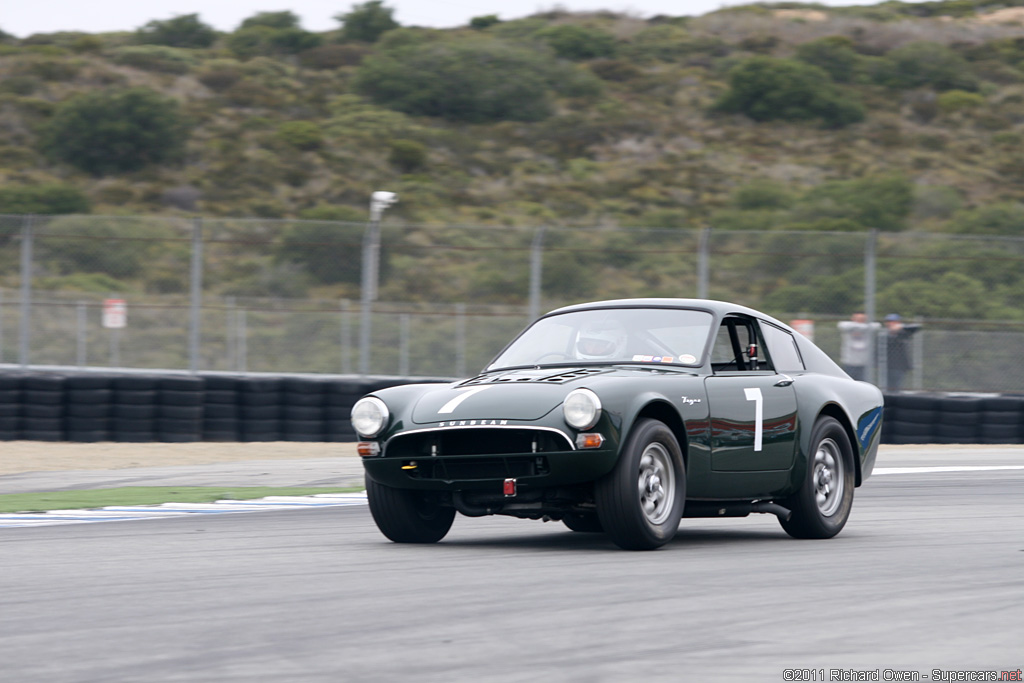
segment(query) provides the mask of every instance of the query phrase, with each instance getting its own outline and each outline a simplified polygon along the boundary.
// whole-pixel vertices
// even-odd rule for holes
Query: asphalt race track
[[[892,472],[874,477],[857,492],[852,519],[839,537],[828,541],[791,541],[769,515],[736,520],[684,520],[673,543],[654,553],[623,552],[600,536],[571,533],[559,524],[497,518],[457,519],[450,536],[436,546],[399,546],[380,537],[365,506],[0,530],[0,681],[12,683],[214,681],[766,681],[847,679],[859,670],[886,680],[934,680],[933,671],[1015,671],[1024,665],[1024,468],[957,472]],[[879,468],[1024,465],[1022,458],[985,451],[966,459],[923,451],[879,462]]]

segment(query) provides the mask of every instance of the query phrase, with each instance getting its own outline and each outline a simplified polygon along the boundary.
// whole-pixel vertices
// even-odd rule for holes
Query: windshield
[[[711,327],[712,315],[703,311],[662,308],[613,308],[577,311],[543,318],[534,323],[491,363],[487,370],[517,366],[553,365],[577,362],[668,364],[695,366],[699,364]]]

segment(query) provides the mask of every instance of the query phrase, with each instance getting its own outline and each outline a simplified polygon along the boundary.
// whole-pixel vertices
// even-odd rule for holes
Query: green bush
[[[136,31],[135,37],[138,43],[160,45],[179,48],[206,48],[211,46],[217,38],[217,32],[212,27],[201,22],[198,14],[179,15],[169,20],[155,20],[151,21]]]
[[[369,52],[369,47],[358,44],[328,44],[306,50],[298,55],[302,65],[308,68],[328,70],[348,66],[357,66]]]
[[[796,56],[799,60],[818,67],[826,71],[836,83],[848,83],[854,80],[861,57],[855,52],[853,41],[844,36],[830,36],[802,44],[797,47]]]
[[[56,160],[66,162],[93,175],[100,175],[132,171],[150,165],[176,160],[182,151],[187,136],[177,102],[145,87],[109,92],[94,92],[76,96],[60,104],[53,116],[41,129],[41,148]]]
[[[853,180],[828,182],[809,191],[793,210],[799,220],[808,221],[825,218],[850,219],[865,229],[875,228],[884,231],[904,230],[914,202],[913,183],[900,173],[868,176]]]
[[[287,144],[298,149],[308,151],[320,147],[323,141],[323,133],[318,125],[309,121],[290,121],[281,124],[278,128],[277,136]]]
[[[477,123],[502,120],[535,121],[548,117],[554,109],[548,90],[568,88],[576,71],[562,68],[551,56],[530,48],[498,40],[481,38],[449,42],[431,42],[377,53],[367,58],[359,69],[355,83],[356,90],[382,105],[411,114],[442,117],[450,120]]]
[[[555,51],[558,56],[570,60],[582,60],[600,58],[609,58],[615,55],[616,47],[616,41],[613,35],[599,29],[590,28],[574,24],[563,24],[550,27],[538,32],[537,37],[548,43]]]
[[[394,9],[383,6],[382,0],[370,0],[365,3],[354,5],[348,13],[340,14],[334,17],[343,24],[339,36],[346,41],[356,41],[374,43],[386,32],[398,28],[399,24],[393,17]]]
[[[991,235],[1024,236],[1024,205],[1016,202],[1000,202],[958,212],[947,224],[947,230],[958,233],[978,235]]]
[[[502,22],[501,21],[497,14],[491,14],[489,15],[485,15],[474,17],[469,21],[469,27],[477,30],[483,30]]]
[[[72,186],[52,183],[39,185],[0,187],[0,214],[80,214],[89,213],[91,209],[89,200],[83,192]]]
[[[861,104],[837,89],[825,71],[817,67],[792,60],[758,56],[743,60],[729,72],[729,89],[716,103],[715,108],[720,111],[741,113],[757,121],[784,120],[797,121],[819,119],[829,127],[840,127],[863,120],[864,110]]]
[[[195,58],[187,51],[182,49],[160,45],[145,45],[141,46],[126,46],[118,48],[112,51],[112,61],[119,64],[149,71],[178,74],[187,73],[196,62]]]
[[[208,63],[198,75],[198,80],[207,87],[217,92],[226,91],[242,79],[243,73],[239,67],[239,63],[232,60],[215,60]]]
[[[299,17],[290,11],[279,11],[277,12],[261,12],[247,18],[240,24],[239,29],[244,29],[258,27],[263,27],[277,30],[284,29],[299,28]]]
[[[278,12],[276,13],[262,13],[253,18],[245,20],[240,28],[227,37],[226,44],[229,50],[241,59],[248,59],[259,56],[266,56],[295,54],[318,47],[322,44],[322,39],[319,35],[303,30],[297,26],[297,18],[290,12]]]
[[[884,58],[884,67],[875,79],[892,88],[907,89],[928,86],[940,91],[951,90],[974,91],[978,89],[978,81],[967,61],[951,49],[942,44],[926,41],[921,41],[908,44],[890,51]]]
[[[388,162],[404,173],[411,173],[420,170],[425,167],[427,159],[427,147],[418,141],[398,139],[391,142]]]
[[[780,183],[765,179],[752,181],[738,188],[732,197],[732,202],[735,207],[744,210],[780,209],[789,207],[793,202],[793,196],[785,186]]]
[[[986,106],[986,100],[982,95],[959,90],[951,90],[938,95],[937,102],[940,111],[946,114],[975,109]]]

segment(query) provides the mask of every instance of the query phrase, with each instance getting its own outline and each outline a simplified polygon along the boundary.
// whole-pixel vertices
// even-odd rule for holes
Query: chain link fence
[[[839,361],[839,322],[862,310],[873,321],[895,312],[920,329],[910,344],[911,366],[900,388],[953,391],[1015,391],[1024,386],[1024,367],[1017,354],[1024,333],[1024,239],[900,233],[749,232],[686,228],[636,229],[545,227],[469,227],[304,221],[80,216],[0,216],[0,365],[27,367],[54,366],[288,373],[375,374],[441,377],[475,373],[536,315],[565,304],[602,298],[653,297],[707,297],[743,303],[799,325],[823,349]],[[879,333],[869,378],[887,384],[885,336]],[[103,326],[112,300],[126,303],[125,327]],[[364,275],[375,270],[376,280],[369,289]],[[374,258],[376,269],[363,269]]]

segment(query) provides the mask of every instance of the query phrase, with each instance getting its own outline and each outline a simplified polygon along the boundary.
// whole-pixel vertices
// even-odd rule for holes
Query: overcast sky
[[[348,0],[145,0],[0,0],[0,29],[17,37],[60,31],[81,31],[92,33],[133,30],[154,19],[168,19],[178,15],[198,13],[203,21],[222,31],[233,31],[242,20],[258,12],[290,10],[301,18],[303,28],[313,31],[333,30],[339,27],[334,15],[347,12],[356,3]],[[562,8],[572,11],[605,10],[632,14],[645,18],[661,14],[673,16],[699,15],[725,7],[750,3],[738,0],[505,0],[498,2],[491,0],[385,0],[384,5],[395,10],[395,18],[402,25],[449,27],[465,25],[472,17],[493,14],[505,20],[514,19],[555,8]],[[839,6],[875,4],[867,0],[817,0],[822,4]]]

